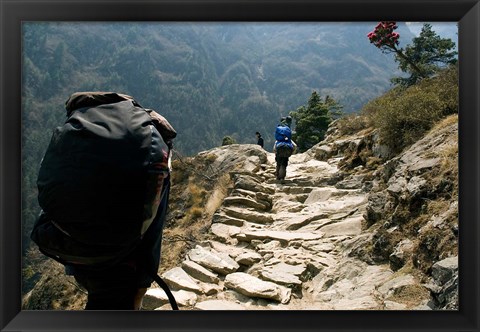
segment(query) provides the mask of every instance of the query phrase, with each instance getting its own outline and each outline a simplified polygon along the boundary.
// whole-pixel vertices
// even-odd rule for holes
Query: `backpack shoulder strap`
[[[173,310],[179,310],[178,305],[173,295],[168,286],[165,282],[159,275],[155,273],[151,273],[150,275],[154,280],[165,292],[169,300],[171,306]]]

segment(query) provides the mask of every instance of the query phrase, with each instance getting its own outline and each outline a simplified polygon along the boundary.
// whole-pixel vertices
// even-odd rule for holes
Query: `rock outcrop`
[[[454,255],[433,265],[430,275],[411,263],[420,244],[406,232],[394,242],[385,235],[382,248],[382,235],[392,233],[399,235],[400,210],[402,206],[412,204],[431,190],[432,180],[426,177],[441,161],[427,147],[437,150],[450,143],[456,134],[456,129],[453,125],[429,136],[394,159],[387,159],[372,173],[365,166],[368,160],[358,160],[352,165],[352,154],[384,159],[392,154],[378,143],[374,132],[347,138],[338,138],[332,129],[326,140],[306,153],[292,156],[287,171],[287,178],[282,184],[274,179],[274,154],[266,153],[267,159],[257,158],[258,165],[249,167],[252,171],[232,174],[233,189],[212,218],[209,239],[199,244],[188,252],[183,267],[199,285],[209,283],[219,291],[211,294],[199,293],[195,304],[183,308],[202,310],[281,310],[416,310],[456,308],[458,304],[458,258]],[[456,215],[456,206],[453,202],[451,207],[440,216],[431,216],[429,221],[418,227],[420,232],[436,227],[447,227],[445,219]],[[414,220],[419,212],[410,206],[409,214],[404,212],[403,218]],[[362,149],[369,149],[370,153],[360,153]],[[380,258],[376,253],[383,250]],[[456,246],[456,238],[451,245]]]
[[[375,132],[365,131],[344,138],[332,124],[325,140],[305,153],[293,155],[290,159],[285,182],[278,182],[274,177],[275,165],[274,155],[255,145],[233,145],[203,152],[197,157],[208,161],[217,174],[230,177],[230,187],[217,208],[212,211],[204,239],[185,249],[181,263],[162,274],[172,290],[182,310],[411,310],[458,309],[458,254],[456,250],[458,225],[458,206],[454,196],[448,198],[445,192],[452,189],[453,183],[446,177],[438,180],[443,159],[441,151],[455,144],[456,123],[436,130],[403,153],[392,158],[392,152],[381,145]],[[168,298],[154,283],[145,296],[144,310],[169,310]]]

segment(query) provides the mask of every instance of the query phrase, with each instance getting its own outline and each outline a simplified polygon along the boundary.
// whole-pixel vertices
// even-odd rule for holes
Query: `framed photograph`
[[[0,331],[99,331],[108,330],[131,331],[326,331],[480,331],[479,308],[479,198],[480,62],[480,5],[477,0],[385,1],[268,0],[188,1],[147,0],[143,1],[76,0],[0,0],[1,25],[0,144],[0,244]],[[118,66],[128,67],[128,73],[141,75],[149,71],[149,55],[141,47],[135,51],[140,61],[121,60],[122,54],[134,50],[128,48],[129,26],[139,34],[138,26],[163,24],[170,38],[180,31],[184,35],[205,31],[186,28],[196,25],[223,32],[215,37],[229,39],[229,34],[217,26],[229,25],[232,31],[241,26],[256,26],[245,34],[263,33],[264,49],[276,43],[267,36],[268,25],[329,26],[356,24],[363,27],[360,35],[367,40],[368,26],[372,32],[379,21],[401,23],[402,28],[413,35],[421,30],[422,22],[458,26],[453,31],[458,55],[459,99],[458,108],[458,226],[455,230],[458,242],[458,308],[437,310],[416,306],[414,311],[406,305],[391,301],[388,310],[377,310],[354,299],[343,306],[319,305],[309,309],[263,304],[268,310],[236,310],[232,308],[205,310],[179,310],[104,311],[64,310],[60,303],[57,310],[25,310],[22,303],[25,292],[25,242],[24,218],[35,219],[35,211],[24,211],[33,194],[24,190],[26,184],[37,181],[25,167],[25,159],[39,153],[36,147],[27,150],[25,130],[41,116],[43,121],[57,125],[59,117],[47,116],[44,110],[26,113],[25,109],[48,107],[48,103],[36,102],[27,87],[41,91],[47,96],[53,89],[62,89],[62,80],[77,79],[87,91],[97,87],[82,68],[72,69],[78,64],[73,56],[65,56],[65,43],[51,38],[42,42],[52,64],[34,65],[27,56],[38,51],[35,41],[43,38],[43,31],[53,31],[55,26],[67,37],[69,33],[115,31],[126,42],[118,52]],[[347,113],[355,111],[371,99],[368,86],[357,87],[345,81],[331,88],[323,88],[315,83],[304,84],[297,90],[289,88],[280,98],[289,105],[279,111],[271,109],[272,119],[292,110],[310,97],[310,93],[318,88],[326,103],[332,95],[346,105]],[[383,54],[384,68],[392,68],[394,54],[400,62],[404,55],[394,51],[394,40],[387,52],[381,53],[381,45],[370,45],[372,57]],[[172,97],[162,99],[163,104],[173,108],[175,98],[201,98],[211,90],[206,89],[197,94],[188,89],[178,93],[171,88]],[[241,73],[223,85],[241,93],[247,90],[240,65],[228,70]],[[335,70],[325,70],[323,78],[306,69],[300,61],[294,65],[309,77],[305,81],[313,82],[335,76]],[[265,102],[272,91],[264,84],[262,89],[245,108],[272,104]],[[184,43],[178,47],[158,33],[155,37],[163,47],[171,46],[170,54],[188,53]],[[327,301],[332,294],[315,289],[334,281],[325,279],[310,283],[310,292]],[[167,85],[181,79],[167,70],[155,72],[152,77]],[[317,58],[309,54],[312,68],[327,68],[335,65],[333,61]],[[256,55],[251,54],[257,80],[264,80],[264,62],[255,63]],[[196,59],[190,73],[193,81],[206,72],[196,70],[204,65],[203,60]],[[97,75],[110,74],[108,56],[91,56],[104,62]],[[315,266],[301,271],[302,277],[312,280],[320,272]],[[98,52],[98,48],[89,48],[87,41],[70,52]],[[125,81],[117,86],[113,78],[98,85],[99,90],[109,83],[113,90],[124,87]],[[259,119],[252,123],[263,133],[270,128]],[[268,64],[283,75],[283,66],[279,60]],[[246,53],[255,51],[239,37],[238,41]],[[193,56],[178,61],[170,66],[184,66]],[[298,229],[306,225],[305,218],[288,229]],[[156,87],[155,93],[145,94],[147,102],[151,96],[167,91]],[[313,231],[304,238],[311,240],[316,229],[307,227],[304,234]],[[224,104],[218,103],[219,113],[232,111]],[[368,67],[367,57],[355,61],[360,66]],[[177,121],[184,132],[189,130],[180,116]],[[266,149],[276,140],[265,135]],[[130,85],[135,97],[144,92]],[[335,28],[323,30],[323,37],[335,32]],[[179,141],[179,146],[187,150],[190,142]],[[357,36],[342,39],[342,43],[354,42]],[[257,240],[263,238],[241,233],[239,240],[249,236]],[[308,50],[319,46],[313,42],[303,47]],[[280,280],[287,290],[293,281]],[[29,142],[41,141],[40,136],[28,137]],[[249,143],[234,135],[229,140]],[[281,51],[283,55],[292,52],[287,45]],[[277,276],[267,276],[263,280],[278,281]],[[186,43],[197,43],[197,39],[189,36]],[[336,48],[335,37],[326,44]],[[101,26],[106,29],[89,30],[89,26]],[[62,106],[65,101],[55,97],[57,105]],[[370,70],[382,75],[380,66]],[[299,107],[293,114],[294,120],[301,111]],[[108,41],[109,36],[91,41]],[[300,96],[301,87],[309,93]],[[400,81],[407,82],[399,70]],[[219,227],[217,238],[224,236]],[[391,78],[382,76],[383,84]],[[305,150],[310,146],[306,143],[300,147]],[[395,38],[395,33],[390,33],[387,38]],[[217,46],[213,43],[200,49]],[[393,225],[386,232],[395,232]],[[381,277],[372,271],[372,278]],[[35,161],[42,156],[36,156],[29,161]],[[376,43],[369,33],[371,44]],[[203,148],[200,143],[193,150]],[[280,243],[285,235],[278,235]],[[224,56],[235,56],[226,51]],[[161,55],[161,47],[155,51]]]

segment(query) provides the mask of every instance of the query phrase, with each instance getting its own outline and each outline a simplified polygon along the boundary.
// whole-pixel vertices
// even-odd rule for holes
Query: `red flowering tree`
[[[383,51],[391,51],[396,52],[398,51],[397,46],[399,43],[399,39],[400,35],[396,32],[393,31],[398,28],[395,21],[384,21],[378,23],[374,30],[367,35],[371,43]]]
[[[394,31],[398,26],[395,21],[383,21],[378,23],[373,31],[369,32],[367,36],[371,43],[373,44],[383,52],[386,53],[395,53],[397,56],[397,61],[400,59],[410,67],[411,71],[413,71],[416,78],[423,78],[427,77],[426,73],[425,73],[408,57],[404,54],[403,49],[399,48],[398,49],[400,34]],[[403,67],[407,67],[404,64]]]
[[[395,53],[395,59],[399,64],[399,68],[404,72],[410,73],[410,77],[406,78],[394,78],[392,82],[407,86],[411,85],[422,79],[435,74],[438,70],[446,65],[455,64],[457,52],[453,51],[455,44],[452,40],[440,38],[432,29],[431,24],[424,24],[420,35],[412,40],[412,44],[405,47],[405,49],[399,47],[399,41],[400,35],[395,31],[398,27],[395,21],[384,21],[378,23],[374,30],[367,35],[371,43],[385,53]]]

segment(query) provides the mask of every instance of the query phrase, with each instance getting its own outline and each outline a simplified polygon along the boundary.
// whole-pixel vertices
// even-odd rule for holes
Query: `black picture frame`
[[[0,216],[1,256],[0,281],[0,331],[246,331],[479,331],[479,325],[479,213],[479,136],[480,130],[479,113],[480,6],[477,0],[396,0],[388,1],[366,0],[186,0],[125,0],[121,1],[65,0],[0,0],[1,23],[0,164]],[[255,311],[185,311],[97,312],[75,311],[21,311],[21,304],[21,51],[21,23],[27,21],[265,21],[376,21],[381,20],[414,21],[459,21],[460,106],[459,119],[459,151],[460,193],[459,197],[460,269],[460,310],[456,311]]]

